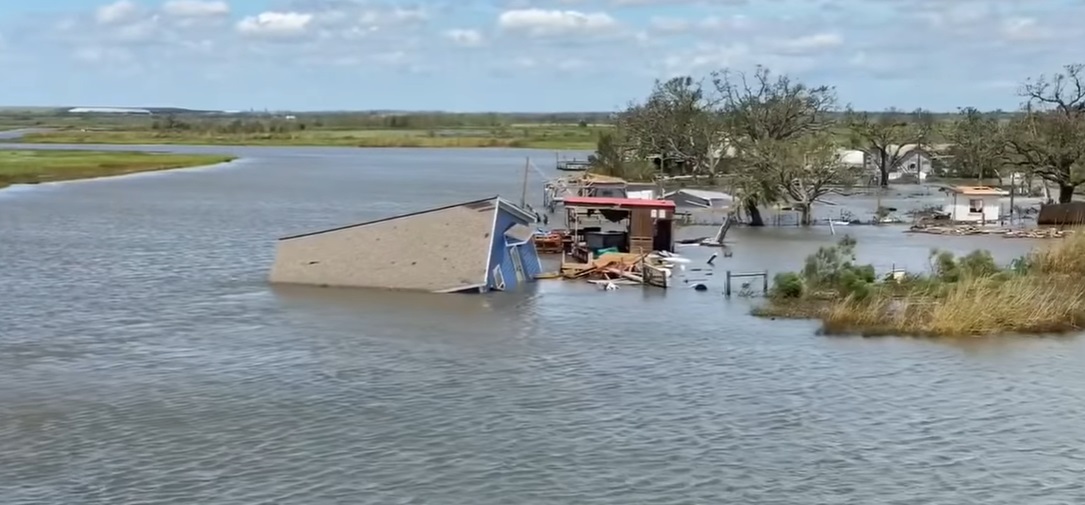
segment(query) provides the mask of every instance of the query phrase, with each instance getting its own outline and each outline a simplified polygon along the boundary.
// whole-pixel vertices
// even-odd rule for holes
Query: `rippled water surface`
[[[723,270],[788,269],[832,238],[826,228],[734,229],[735,254],[710,270],[686,273],[709,284],[710,291],[623,289],[607,293],[579,283],[541,282],[525,292],[479,296],[444,296],[267,286],[265,278],[277,236],[500,193],[517,200],[524,155],[550,160],[551,153],[491,150],[239,149],[245,159],[223,167],[0,190],[0,500],[1,504],[673,504],[1085,504],[1085,347],[1078,338],[972,340],[951,342],[819,337],[809,321],[764,321],[748,316],[750,301],[721,297]],[[881,267],[923,268],[933,245],[960,251],[986,246],[1004,261],[1032,247],[1028,241],[906,235],[898,229],[853,228],[862,258]],[[699,265],[711,251],[694,248],[686,252]]]

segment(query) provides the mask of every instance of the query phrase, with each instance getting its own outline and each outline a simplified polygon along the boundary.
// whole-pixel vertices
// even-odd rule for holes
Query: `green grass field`
[[[15,150],[0,150],[0,187],[15,184],[29,184],[120,175],[134,173],[208,165],[230,161],[235,157],[218,155],[149,153],[140,152]]]
[[[207,131],[112,130],[70,129],[28,134],[20,140],[27,143],[93,144],[131,144],[246,145],[290,146],[328,146],[382,148],[528,148],[562,150],[591,150],[595,148],[598,133],[610,127],[602,126],[550,125],[522,126],[490,130],[461,128],[429,130],[413,129],[357,129],[349,130],[327,129],[310,129],[279,133],[222,133]]]

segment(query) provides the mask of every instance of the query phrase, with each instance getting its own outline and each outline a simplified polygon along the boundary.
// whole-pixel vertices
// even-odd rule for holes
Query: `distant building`
[[[897,145],[891,144],[886,147],[887,154],[892,157],[896,154],[897,160],[896,165],[890,168],[888,175],[889,180],[897,180],[907,177],[912,177],[919,181],[925,181],[933,170],[935,162],[941,155],[935,154],[946,146],[933,146],[929,147],[912,144]],[[865,167],[871,175],[880,177],[879,159],[877,153],[856,149],[839,149],[838,153],[842,162],[846,165],[854,167]]]
[[[541,271],[541,264],[533,242],[535,216],[498,196],[384,219],[282,238],[278,242],[275,260],[270,275],[270,282],[341,287],[361,287],[429,291],[438,293],[510,290],[525,282],[532,282]]]
[[[864,167],[868,166],[868,157],[866,152],[862,150],[852,149],[838,149],[837,154],[842,164],[851,167]]]
[[[920,181],[924,181],[931,172],[933,168],[933,156],[929,149],[913,144],[907,144],[900,147],[899,156],[899,162],[897,168],[894,172],[898,174],[896,178],[905,175],[913,176]],[[895,150],[895,145],[890,147]]]
[[[78,107],[67,110],[68,113],[77,114],[120,114],[143,115],[152,115],[151,111],[147,109],[137,108],[109,107]]]
[[[732,206],[734,202],[733,196],[723,192],[692,189],[679,189],[663,195],[662,199],[675,202],[677,208],[686,210],[691,209],[702,209],[729,210]]]

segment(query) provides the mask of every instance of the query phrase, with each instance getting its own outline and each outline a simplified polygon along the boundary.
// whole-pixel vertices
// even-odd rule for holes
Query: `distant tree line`
[[[688,76],[657,82],[647,98],[631,104],[615,118],[617,129],[601,136],[594,159],[596,171],[634,179],[650,177],[660,168],[676,163],[686,175],[728,178],[752,223],[760,225],[759,205],[782,204],[800,210],[804,224],[810,222],[810,206],[839,186],[853,184],[865,175],[842,163],[840,149],[860,149],[877,173],[877,183],[887,187],[890,173],[900,169],[910,145],[935,151],[936,142],[949,143],[945,176],[1002,178],[1014,172],[1038,177],[1058,188],[1058,202],[1069,202],[1075,188],[1085,183],[1085,74],[1082,65],[1068,65],[1058,74],[1026,80],[1020,91],[1026,104],[1017,112],[981,112],[974,108],[964,108],[954,115],[937,115],[926,110],[862,112],[839,106],[834,87],[802,83],[786,75],[775,75],[762,66],[750,75],[724,69],[699,80]]]

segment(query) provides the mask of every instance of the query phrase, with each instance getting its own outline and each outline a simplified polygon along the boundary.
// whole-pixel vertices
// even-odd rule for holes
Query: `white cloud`
[[[476,47],[483,44],[483,37],[477,30],[465,29],[452,29],[444,32],[445,37],[447,38],[457,45],[465,47]]]
[[[511,32],[523,32],[536,37],[563,35],[575,33],[583,33],[587,34],[611,31],[619,27],[619,23],[607,13],[601,12],[586,13],[572,10],[548,10],[532,8],[526,9],[505,11],[498,18],[498,27]]]
[[[692,49],[669,55],[662,62],[662,71],[669,77],[681,75],[697,75],[707,71],[747,66],[751,60],[751,49],[748,45],[741,43],[726,45],[705,45]]]
[[[496,78],[496,67],[506,70],[500,78],[523,79],[527,75],[553,95],[592,71],[611,79],[605,87],[623,100],[645,89],[652,79],[675,74],[701,75],[724,67],[747,71],[758,63],[805,81],[840,85],[843,94],[891,95],[874,100],[895,101],[899,92],[882,91],[876,82],[892,82],[915,95],[926,93],[940,103],[971,100],[970,90],[985,82],[1017,82],[1029,76],[1058,70],[1062,64],[1083,60],[1073,48],[1085,43],[1085,25],[1076,22],[1085,11],[1085,5],[1057,7],[1055,0],[826,0],[766,1],[756,9],[728,8],[742,0],[486,0],[463,2],[424,0],[265,0],[268,12],[237,12],[242,3],[225,0],[91,0],[79,10],[5,17],[0,22],[5,38],[5,63],[17,55],[32,68],[34,59],[73,58],[145,71],[161,61],[164,68],[195,75],[215,68],[237,81],[266,69],[305,69],[301,75],[329,75],[320,72],[350,72],[349,67],[377,72],[428,68],[459,80]],[[456,47],[485,47],[485,59],[460,51]],[[554,69],[579,69],[571,79],[553,77]],[[601,93],[594,88],[570,93],[571,99]],[[930,94],[926,89],[951,90],[956,90]],[[483,95],[476,103],[494,99]],[[251,43],[261,39],[275,44]]]
[[[844,44],[844,39],[839,33],[819,33],[811,35],[776,41],[773,45],[781,54],[800,55],[821,52],[840,47]]]
[[[729,6],[742,5],[746,4],[749,0],[611,0],[611,3],[616,6],[623,7],[656,6],[672,6],[695,5],[718,6]]]
[[[667,34],[677,34],[686,33],[692,30],[717,32],[721,30],[725,33],[748,30],[753,25],[747,16],[740,14],[736,14],[728,17],[711,16],[696,20],[668,17],[656,17],[651,19],[650,26],[656,32]]]
[[[115,24],[129,22],[139,17],[141,10],[140,6],[131,0],[118,0],[116,2],[99,7],[96,11],[95,18],[100,24]]]
[[[230,7],[225,1],[217,0],[169,0],[163,4],[162,9],[163,13],[170,16],[179,17],[221,17],[230,15]]]
[[[288,12],[264,12],[254,16],[249,16],[238,22],[237,28],[240,33],[247,36],[267,38],[294,38],[305,34],[313,20],[313,15],[308,13]]]
[[[1017,17],[1005,20],[1002,28],[1002,32],[1008,39],[1016,41],[1028,41],[1041,39],[1046,37],[1048,33],[1042,29],[1036,19],[1028,17]]]
[[[102,47],[92,47],[79,48],[75,51],[74,56],[77,60],[88,63],[121,63],[130,61],[133,55],[128,51],[120,48]]]

